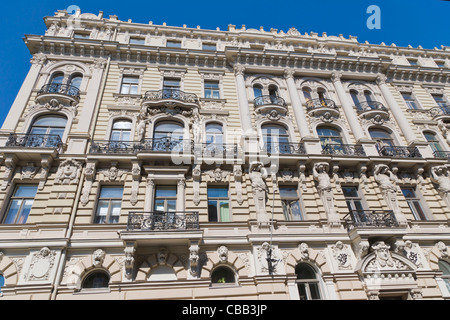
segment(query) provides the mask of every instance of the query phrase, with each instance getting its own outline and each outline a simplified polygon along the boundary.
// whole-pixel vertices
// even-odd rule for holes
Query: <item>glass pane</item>
[[[128,94],[130,90],[130,85],[128,84],[122,84],[121,89],[121,94]]]
[[[415,198],[415,194],[413,190],[414,189],[407,188],[403,188],[401,189],[403,194],[405,198]]]
[[[128,131],[124,131],[122,132],[122,136],[120,140],[120,141],[124,141],[126,142],[130,141],[131,134],[132,133]]]
[[[19,211],[23,200],[12,200],[10,206],[7,216],[4,223],[7,224],[14,224],[15,222],[15,220]]]
[[[121,137],[121,131],[112,131],[111,134],[111,140],[116,141],[120,141]]]
[[[34,200],[25,200],[24,202],[18,218],[16,224],[22,224],[26,223],[28,217]]]
[[[122,80],[122,83],[125,84],[139,84],[139,79],[138,77],[134,77],[124,76]]]
[[[255,98],[258,97],[262,96],[262,88],[256,86],[256,87],[253,88]]]
[[[118,120],[120,121],[115,121],[113,125],[113,129],[126,129],[131,130],[132,125],[131,121],[123,120]]]
[[[46,135],[47,133],[47,128],[38,127],[36,128],[31,128],[30,133],[30,134],[35,135]]]
[[[426,217],[424,212],[421,206],[419,201],[413,201],[414,208],[417,216],[416,217],[417,220],[426,220]]]
[[[311,97],[311,93],[309,89],[303,89],[303,94],[305,98],[306,101],[310,101],[312,99]]]
[[[229,207],[229,205],[228,201],[220,201],[220,212],[221,222],[230,222]]]
[[[22,186],[18,186],[14,194],[14,197],[25,197],[34,198],[36,194],[37,190],[38,187],[33,185],[20,185]]]
[[[122,198],[123,194],[123,187],[102,187],[100,195],[100,198]]]
[[[309,265],[305,264],[300,264],[299,266],[298,264],[295,270],[295,271],[297,275],[297,279],[316,279],[316,275],[314,271]]]
[[[183,131],[184,128],[185,127],[180,124],[175,122],[162,122],[157,125],[155,129],[155,132],[173,132],[177,130],[182,131]]]
[[[167,211],[170,212],[176,212],[176,200],[167,200]]]
[[[208,201],[208,221],[211,222],[217,222],[218,220],[218,218],[217,201]]]
[[[293,219],[293,220],[298,221],[303,220],[301,211],[299,201],[292,201],[291,204],[291,211]]]
[[[3,275],[0,275],[0,293],[1,291],[1,287],[3,287],[5,283],[5,279]]]
[[[282,201],[282,207],[285,220],[287,221],[291,220],[290,217],[290,213],[289,202],[287,201]]]
[[[177,193],[177,187],[175,186],[157,186],[156,188],[155,197],[159,198],[170,197],[176,197]]]
[[[164,200],[155,200],[154,209],[156,211],[163,211],[163,212],[165,211],[164,204]]]
[[[33,124],[33,126],[40,126],[57,127],[61,127],[65,128],[67,121],[68,120],[64,117],[54,116],[44,116],[46,117],[41,117],[36,120]]]
[[[342,192],[343,190],[344,197],[358,197],[358,192],[356,187],[342,187]]]
[[[449,275],[450,275],[450,264],[444,261],[440,260],[439,259],[438,264],[439,268],[443,273],[444,276]]]
[[[129,94],[138,94],[138,86],[134,85],[130,86]]]
[[[280,197],[283,199],[297,199],[298,197],[297,188],[295,187],[281,187],[280,190]]]
[[[62,84],[62,83],[64,79],[64,75],[56,75],[52,78],[51,83],[52,84]]]
[[[311,299],[315,300],[320,299],[320,295],[319,288],[317,283],[310,283],[309,286],[311,297]]]
[[[228,198],[228,187],[211,187],[209,188],[208,189],[208,198]]]
[[[307,300],[307,296],[306,291],[305,284],[298,284],[298,288],[300,300]]]
[[[81,85],[82,81],[83,78],[79,76],[72,78],[70,84],[70,85],[79,89]]]

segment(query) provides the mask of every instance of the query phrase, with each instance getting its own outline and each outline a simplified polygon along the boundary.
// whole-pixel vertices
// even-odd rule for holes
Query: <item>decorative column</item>
[[[342,74],[337,72],[332,72],[331,79],[333,83],[340,101],[346,118],[349,124],[356,141],[360,141],[363,139],[368,139],[365,135],[357,115],[354,110],[353,106],[348,99],[347,94],[342,84],[341,79]]]
[[[12,132],[16,129],[17,125],[22,114],[27,105],[32,92],[38,80],[41,71],[43,66],[47,60],[47,55],[40,53],[35,54],[31,60],[32,65],[27,75],[5,120],[3,125],[2,130]]]
[[[309,128],[300,98],[298,92],[297,87],[295,83],[294,76],[295,71],[291,69],[286,69],[284,72],[284,76],[285,76],[292,105],[297,125],[302,139],[306,137],[311,137],[311,134]]]
[[[252,126],[250,110],[248,102],[248,98],[246,92],[245,80],[244,77],[245,67],[241,65],[236,65],[234,68],[235,74],[237,91],[241,124],[243,130],[244,136],[255,135],[255,131]]]
[[[145,195],[144,211],[147,212],[151,212],[153,209],[153,204],[154,192],[155,186],[154,179],[149,176],[147,178],[147,185]]]
[[[396,101],[388,87],[386,83],[386,76],[383,74],[379,74],[377,77],[376,82],[380,88],[381,91],[385,99],[388,104],[391,111],[405,138],[408,144],[408,145],[412,143],[417,141],[417,138],[414,133],[408,121]]]
[[[179,179],[177,185],[177,205],[176,203],[177,211],[183,212],[185,209],[185,193],[186,183],[184,179]]]

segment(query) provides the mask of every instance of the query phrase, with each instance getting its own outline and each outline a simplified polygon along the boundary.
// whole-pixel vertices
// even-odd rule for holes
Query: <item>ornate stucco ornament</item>
[[[81,172],[81,163],[78,161],[69,159],[64,161],[60,164],[60,165],[56,175],[55,182],[57,184],[74,184],[78,183],[80,174]]]

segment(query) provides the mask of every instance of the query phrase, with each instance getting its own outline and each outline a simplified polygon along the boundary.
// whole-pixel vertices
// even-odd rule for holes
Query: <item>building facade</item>
[[[32,55],[31,67],[0,131],[1,168],[0,173],[0,299],[273,299],[291,300],[450,299],[450,171],[450,47],[428,49],[359,43],[355,37],[302,34],[293,27],[288,31],[238,28],[230,24],[227,31],[137,23],[88,13],[59,11],[44,19],[47,29],[45,35],[25,35],[25,42]]]

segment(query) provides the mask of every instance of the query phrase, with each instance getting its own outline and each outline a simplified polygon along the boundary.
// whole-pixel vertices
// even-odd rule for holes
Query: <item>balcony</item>
[[[303,143],[271,143],[269,144],[264,144],[261,151],[265,152],[269,155],[277,154],[280,155],[304,155],[306,154],[306,150]]]
[[[450,160],[450,151],[434,151],[433,154],[435,158],[445,159]]]
[[[80,90],[76,87],[69,85],[52,83],[54,84],[49,84],[45,85],[39,90],[37,94],[37,98],[39,101],[44,103],[49,101],[54,98],[60,98],[63,102],[71,104],[79,102],[80,98]]]
[[[199,107],[199,101],[196,95],[192,93],[187,93],[183,91],[176,89],[161,89],[163,90],[149,91],[146,92],[143,98],[143,105],[150,107],[177,107],[188,110]],[[183,110],[179,111],[183,113]]]
[[[422,156],[417,147],[394,146],[382,146],[377,144],[377,148],[380,155],[383,156],[397,158],[413,158],[420,159],[423,157]]]
[[[195,154],[197,157],[210,158],[229,159],[233,159],[237,158],[238,154],[238,146],[235,144],[196,144],[194,148],[195,148]]]
[[[352,230],[356,228],[394,228],[399,227],[399,225],[392,210],[351,210],[344,218],[348,231]]]
[[[120,141],[108,140],[106,141],[92,141],[90,149],[90,153],[97,154],[133,154],[141,149],[141,144],[138,142],[128,142]]]
[[[176,231],[199,230],[199,216],[198,212],[130,212],[127,225],[127,231]]]
[[[37,148],[56,149],[60,149],[63,145],[63,144],[59,135],[51,135],[29,134],[10,134],[10,135],[4,147],[15,148]]]
[[[389,120],[390,114],[389,115],[389,111],[381,102],[375,101],[366,101],[356,104],[356,106],[358,115],[359,115],[366,119],[373,119],[378,123]]]
[[[167,137],[168,138],[149,139],[145,139],[140,143],[139,150],[144,152],[148,151],[155,152],[160,152],[167,153],[171,152],[180,153],[193,153],[194,147],[194,143],[192,140],[174,139]]]
[[[307,111],[310,116],[323,118],[326,120],[334,118],[338,118],[340,113],[338,108],[333,100],[329,99],[311,99],[306,101]]]
[[[266,114],[274,111],[274,110],[279,114],[283,114],[283,115],[287,113],[287,107],[286,103],[284,99],[278,96],[270,95],[263,95],[255,98],[254,100],[255,112],[263,114]]]
[[[324,146],[323,147],[322,154],[332,155],[335,156],[346,156],[365,157],[366,155],[364,148],[360,145],[340,144],[328,144]]]
[[[442,104],[438,107],[435,107],[428,110],[428,114],[434,119],[432,120],[450,119],[450,106],[444,105],[446,104]]]

